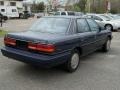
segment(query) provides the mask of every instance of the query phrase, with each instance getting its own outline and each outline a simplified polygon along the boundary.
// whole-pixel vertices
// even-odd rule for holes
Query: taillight
[[[31,43],[29,43],[28,46],[29,49],[36,50],[37,44]]]
[[[29,43],[28,46],[29,49],[39,51],[50,53],[54,52],[55,50],[55,46],[51,44],[39,44]]]
[[[15,46],[16,44],[16,40],[8,37],[5,37],[4,40],[4,44],[6,45],[10,45]]]
[[[50,53],[55,51],[55,46],[51,44],[46,45],[42,44],[38,44],[36,49],[39,51],[49,52]]]

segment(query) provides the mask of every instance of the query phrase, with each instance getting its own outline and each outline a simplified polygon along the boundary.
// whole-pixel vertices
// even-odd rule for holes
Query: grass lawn
[[[7,31],[1,30],[0,28],[0,37],[3,37],[6,33],[7,35]]]

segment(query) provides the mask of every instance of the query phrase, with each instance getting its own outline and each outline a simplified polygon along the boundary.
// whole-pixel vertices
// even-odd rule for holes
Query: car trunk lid
[[[29,43],[32,43],[30,42],[34,43],[47,44],[45,45],[49,44],[53,44],[54,46],[55,42],[54,41],[62,36],[62,35],[51,34],[47,33],[43,33],[29,32],[24,32],[20,33],[10,33],[6,36],[12,38],[16,40],[16,46],[11,46],[18,49],[24,50],[26,50],[24,51],[29,50],[28,47]]]

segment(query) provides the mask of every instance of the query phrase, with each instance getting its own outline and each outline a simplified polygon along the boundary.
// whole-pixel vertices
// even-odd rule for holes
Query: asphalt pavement
[[[11,19],[7,21],[5,23],[4,22],[2,27],[0,27],[1,28],[4,30],[6,30],[10,32],[19,32],[28,30],[31,26],[37,19],[35,18],[30,18],[28,19]]]

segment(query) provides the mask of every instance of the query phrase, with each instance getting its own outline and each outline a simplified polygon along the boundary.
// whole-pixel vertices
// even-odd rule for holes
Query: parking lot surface
[[[27,19],[13,19],[9,20],[4,23],[3,24],[3,28],[2,26],[3,29],[8,31],[10,32],[13,31],[11,32],[15,31],[19,32],[20,31],[24,31],[29,30],[27,29],[31,27],[30,26],[38,19],[34,18],[31,18]]]
[[[79,69],[74,73],[68,73],[59,68],[45,69],[36,68],[26,64],[4,57],[0,52],[0,90],[120,90],[120,33],[118,32],[114,32],[116,33],[113,33],[114,38],[112,42],[111,50],[107,53],[103,53],[98,51],[85,57],[81,58],[81,63]],[[0,44],[2,39],[2,37],[0,40]]]

